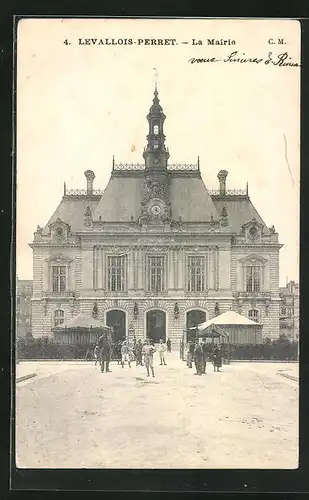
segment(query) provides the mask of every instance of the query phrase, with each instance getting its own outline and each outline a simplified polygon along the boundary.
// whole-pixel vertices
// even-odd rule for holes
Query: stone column
[[[127,290],[132,289],[133,287],[134,276],[133,261],[133,257],[134,249],[130,249],[132,250],[128,252],[127,259]]]
[[[185,287],[185,264],[184,259],[185,261],[185,256],[183,248],[180,248],[179,252],[178,267],[178,289],[184,289]]]
[[[132,286],[134,290],[137,290],[137,248],[135,247],[133,247],[132,252],[132,257],[133,275],[133,284]]]
[[[174,273],[173,264],[174,254],[174,250],[173,248],[169,248],[168,251],[168,278],[167,289],[171,289],[171,290],[175,289],[174,280]]]
[[[174,285],[174,289],[177,290],[178,290],[178,268],[179,252],[179,248],[177,247],[173,249],[173,267]]]
[[[102,289],[102,251],[101,247],[97,247],[96,252],[96,288],[98,289]]]
[[[139,247],[138,251],[137,266],[137,272],[138,278],[137,282],[138,290],[143,290],[145,285],[144,286],[145,280],[145,273],[144,252],[142,247]]]

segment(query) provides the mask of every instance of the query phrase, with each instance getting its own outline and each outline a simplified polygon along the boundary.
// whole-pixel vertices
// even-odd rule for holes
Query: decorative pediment
[[[50,224],[49,223],[49,228],[52,229],[59,226],[62,227],[67,228],[65,229],[70,230],[70,225],[58,217],[55,221]]]
[[[50,256],[44,260],[49,264],[60,264],[58,265],[65,264],[69,264],[74,260],[69,257],[65,255],[61,254],[59,254],[55,256]]]
[[[241,229],[243,234],[249,239],[253,241],[259,239],[263,233],[264,226],[254,218],[252,220],[243,225]]]
[[[51,237],[54,239],[59,240],[59,241],[67,239],[68,235],[70,232],[70,225],[62,220],[58,217],[55,221],[48,225],[51,233]]]
[[[245,265],[264,265],[267,263],[267,259],[264,258],[257,254],[251,254],[241,259],[239,259],[240,262]]]

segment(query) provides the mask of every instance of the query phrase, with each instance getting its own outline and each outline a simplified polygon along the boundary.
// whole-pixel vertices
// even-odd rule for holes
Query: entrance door
[[[126,323],[125,312],[124,312],[120,310],[112,310],[107,312],[106,317],[106,325],[112,327],[113,327],[113,336],[115,341],[124,340],[126,336]]]
[[[156,344],[162,339],[166,342],[166,312],[159,310],[153,310],[147,312],[146,319],[147,327],[146,332],[147,330],[147,337],[152,339]]]
[[[191,341],[194,340],[196,332],[195,330],[190,330],[190,328],[197,327],[197,325],[202,323],[206,321],[206,314],[204,311],[198,310],[192,310],[188,312],[187,313],[187,341]]]
[[[198,310],[192,310],[187,313],[187,328],[196,327],[197,325],[202,323],[206,321],[206,314],[204,311]]]

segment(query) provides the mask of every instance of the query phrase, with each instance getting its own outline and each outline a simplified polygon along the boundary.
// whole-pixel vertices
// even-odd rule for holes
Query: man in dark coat
[[[203,354],[203,366],[202,373],[205,374],[206,374],[206,370],[207,354],[207,344],[205,339],[203,339],[201,346],[202,346]]]
[[[214,367],[214,371],[220,371],[219,369],[222,365],[222,363],[220,347],[216,346],[213,351],[212,355]]]
[[[110,372],[109,367],[111,351],[109,342],[106,335],[102,335],[99,340],[98,342],[99,352],[100,354],[101,372],[104,372],[104,366],[106,372]]]
[[[189,368],[192,368],[192,361],[194,357],[194,355],[195,345],[193,341],[192,341],[190,342],[189,343],[189,355],[188,364]]]
[[[170,352],[171,352],[171,341],[168,337],[166,344],[167,344],[167,351]]]
[[[141,365],[142,365],[142,350],[143,346],[141,340],[142,339],[138,339],[138,340],[135,346],[135,350],[136,366]]]
[[[203,350],[201,345],[197,340],[195,345],[194,352],[194,359],[196,370],[196,375],[202,375],[203,365]]]

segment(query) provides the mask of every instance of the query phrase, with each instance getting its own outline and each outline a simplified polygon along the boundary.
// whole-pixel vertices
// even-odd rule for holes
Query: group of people
[[[192,368],[194,360],[196,371],[196,375],[206,374],[206,368],[208,353],[208,347],[204,338],[200,344],[198,340],[194,342],[189,342],[186,347],[186,355],[187,367]],[[220,346],[215,346],[212,351],[210,358],[212,360],[215,372],[219,372],[222,365],[222,357],[221,353]]]
[[[158,351],[160,358],[160,365],[166,365],[166,360],[165,355],[166,351],[171,352],[171,342],[169,338],[165,344],[162,338],[156,348],[152,339],[146,338],[142,344],[141,338],[137,340],[134,338],[132,343],[125,340],[119,343],[114,346],[114,354],[117,360],[117,364],[121,364],[123,369],[126,363],[131,369],[131,364],[135,359],[136,365],[145,366],[147,371],[147,376],[150,376],[150,370],[153,377],[155,376],[154,371],[153,356],[156,351]],[[112,347],[109,342],[106,335],[100,337],[94,351],[95,365],[100,364],[101,368],[101,372],[110,372],[109,365],[112,354]]]

